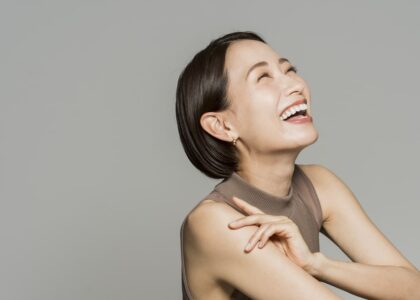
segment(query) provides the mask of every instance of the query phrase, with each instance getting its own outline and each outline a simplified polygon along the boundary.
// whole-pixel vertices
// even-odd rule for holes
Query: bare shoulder
[[[316,165],[301,165],[301,167],[311,180],[318,194],[322,206],[325,206],[328,215],[323,225],[328,236],[352,261],[365,264],[376,265],[392,265],[405,267],[417,271],[416,266],[413,265],[385,235],[367,214],[361,203],[345,182],[330,170],[324,166]]]
[[[236,219],[244,216],[226,203],[220,202],[210,199],[205,199],[197,206],[192,210],[187,219],[186,226],[191,238],[194,242],[197,251],[199,251],[202,255],[211,253],[216,255],[218,247],[209,242],[214,236],[215,230],[225,234],[231,230],[228,226],[228,223]]]
[[[184,227],[184,254],[186,277],[187,275],[188,288],[192,294],[194,299],[229,299],[230,295],[233,291],[233,287],[222,285],[217,281],[213,273],[209,272],[213,261],[205,258],[213,252],[215,248],[212,248],[213,242],[211,242],[211,235],[212,223],[216,221],[220,213],[227,209],[226,205],[212,199],[204,199],[190,211],[185,220]]]
[[[204,264],[208,275],[216,282],[222,282],[230,287],[238,289],[253,299],[340,299],[327,288],[317,280],[291,261],[270,239],[263,248],[256,247],[250,253],[245,252],[244,248],[251,237],[259,227],[255,225],[250,225],[234,229],[228,228],[228,223],[244,216],[226,203],[211,201],[204,201],[188,215],[188,228],[196,259]],[[295,289],[290,289],[291,285]],[[314,298],[314,294],[319,296]]]

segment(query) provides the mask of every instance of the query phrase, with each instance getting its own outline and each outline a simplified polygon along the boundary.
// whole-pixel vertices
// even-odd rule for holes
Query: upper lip
[[[283,109],[281,113],[280,112],[280,116],[286,111],[290,108],[295,105],[302,104],[307,104],[307,100],[304,98],[302,98],[292,103]]]

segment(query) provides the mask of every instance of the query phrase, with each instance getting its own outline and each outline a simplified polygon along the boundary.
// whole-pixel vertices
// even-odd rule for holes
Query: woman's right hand
[[[286,216],[269,215],[264,213],[259,209],[255,207],[243,200],[233,196],[233,202],[249,215],[244,217],[243,217],[233,222],[229,223],[229,227],[234,229],[249,225],[259,225],[259,227],[251,237],[248,244],[244,250],[248,252],[252,251],[258,242],[259,248],[263,248],[267,241],[271,240],[278,249],[297,265],[305,270],[309,269],[315,260],[315,256],[310,250],[302,236],[297,225],[290,219]]]

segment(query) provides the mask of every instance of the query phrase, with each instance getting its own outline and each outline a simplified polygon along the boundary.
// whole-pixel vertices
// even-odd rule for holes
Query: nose
[[[283,75],[281,79],[284,88],[284,92],[286,95],[290,95],[294,93],[302,94],[302,93],[304,89],[304,85],[303,81],[298,78],[286,75]]]

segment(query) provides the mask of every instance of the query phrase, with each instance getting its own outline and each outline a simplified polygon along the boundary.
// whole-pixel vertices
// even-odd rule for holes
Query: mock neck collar
[[[292,182],[287,195],[282,197],[271,194],[251,184],[243,178],[236,172],[234,172],[227,178],[215,186],[215,189],[226,197],[226,200],[233,204],[231,197],[235,196],[246,201],[252,205],[257,207],[264,211],[269,211],[281,209],[286,211],[291,208],[296,191],[295,183],[297,170],[298,166],[295,164],[294,172],[292,178]]]

